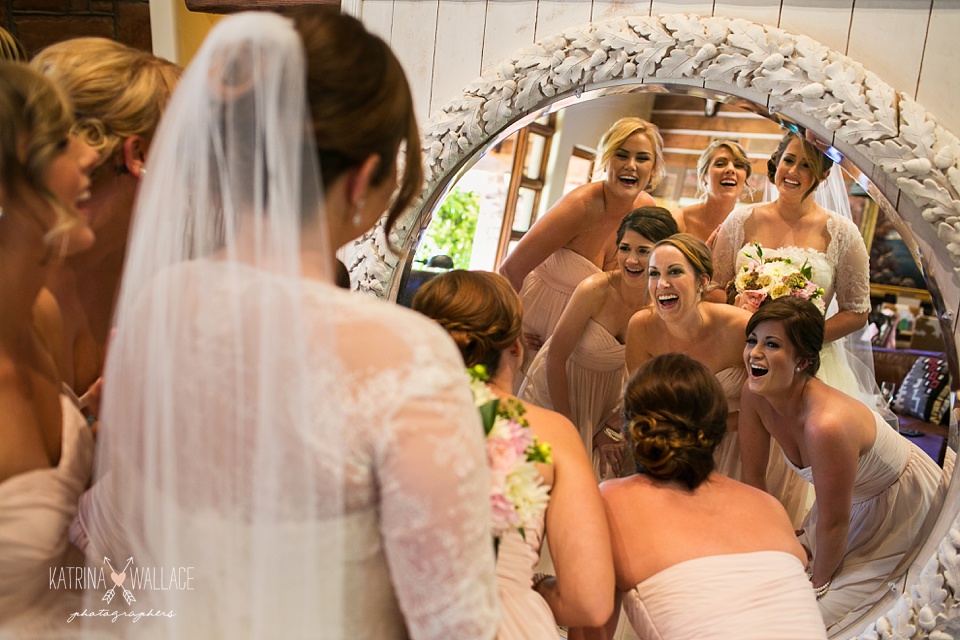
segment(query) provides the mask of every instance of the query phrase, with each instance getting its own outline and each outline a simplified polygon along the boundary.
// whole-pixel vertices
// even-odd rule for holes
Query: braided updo
[[[495,375],[500,364],[501,354],[520,338],[522,331],[522,315],[520,298],[506,279],[497,273],[477,271],[454,270],[439,275],[420,287],[412,302],[412,308],[436,321],[449,333],[456,343],[468,368],[482,363],[491,377]]]
[[[725,434],[728,409],[722,389],[715,377],[703,364],[684,354],[665,354],[649,360],[636,371],[625,386],[622,413],[632,444],[639,471],[661,480],[679,480],[692,490],[700,485],[714,469],[713,452]]]

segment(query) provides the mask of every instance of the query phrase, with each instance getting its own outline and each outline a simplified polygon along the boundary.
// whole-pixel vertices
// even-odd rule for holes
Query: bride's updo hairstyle
[[[522,331],[522,309],[519,297],[506,278],[496,273],[477,271],[454,270],[437,276],[420,287],[412,301],[412,308],[437,322],[452,336],[468,368],[478,364],[484,365],[489,376],[494,376],[499,368],[502,353],[520,338]]]
[[[373,153],[381,159],[371,179],[373,187],[395,178],[395,169],[400,170],[398,190],[388,210],[386,230],[388,236],[397,218],[419,194],[423,179],[420,140],[410,89],[399,61],[385,42],[368,31],[359,20],[335,11],[311,7],[287,13],[303,41],[307,68],[306,92],[320,163],[323,185],[327,187],[347,170],[357,167]],[[399,169],[396,163],[402,147],[404,158]]]
[[[664,481],[678,480],[691,489],[698,487],[714,469],[713,451],[725,435],[728,408],[721,386],[714,375],[701,363],[687,355],[673,353],[658,356],[646,362],[631,376],[624,389],[622,416],[632,445],[639,472]]]
[[[813,145],[794,132],[788,131],[781,140],[777,148],[767,162],[767,174],[770,184],[774,183],[777,167],[791,141],[795,139],[799,140],[804,157],[808,163],[814,178],[814,182],[808,191],[804,194],[804,198],[808,197],[826,177],[826,173],[833,166],[834,162]]]
[[[810,377],[816,374],[820,365],[820,355],[824,339],[824,317],[816,306],[808,300],[793,296],[784,296],[779,298],[765,300],[749,320],[746,327],[746,336],[750,335],[760,323],[767,321],[777,322],[781,324],[788,339],[793,346],[798,356],[809,361],[804,370]]]
[[[671,246],[680,251],[692,268],[697,279],[706,276],[708,282],[700,292],[700,297],[718,287],[712,282],[714,271],[712,254],[706,244],[694,235],[686,233],[677,233],[655,243],[651,255],[658,248],[662,246]]]

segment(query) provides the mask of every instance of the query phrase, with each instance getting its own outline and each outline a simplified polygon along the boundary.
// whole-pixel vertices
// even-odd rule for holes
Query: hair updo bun
[[[681,354],[665,354],[643,364],[629,380],[624,391],[623,414],[640,472],[662,480],[679,480],[692,490],[700,485],[714,469],[713,451],[726,433],[727,405],[721,388],[714,375],[696,360]]]
[[[420,287],[412,302],[412,308],[436,321],[450,334],[460,351],[466,366],[484,365],[489,376],[495,375],[500,364],[501,354],[520,338],[522,331],[522,316],[520,298],[505,278],[495,273],[476,271],[454,270],[437,276]]]

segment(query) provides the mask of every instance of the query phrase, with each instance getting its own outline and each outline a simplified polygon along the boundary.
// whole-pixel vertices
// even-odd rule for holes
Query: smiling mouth
[[[74,202],[75,208],[80,209],[84,207],[88,203],[91,198],[91,194],[89,190],[85,190]]]
[[[790,180],[785,178],[783,181],[785,185],[793,187],[799,187],[801,183],[796,181]]]
[[[619,176],[618,179],[621,183],[627,186],[633,187],[637,185],[639,181],[637,177],[631,176]]]
[[[767,374],[769,370],[759,365],[751,364],[750,367],[750,372],[751,376],[756,378],[761,377]]]
[[[645,269],[641,268],[635,268],[637,267],[632,268],[624,265],[624,271],[632,275],[638,276],[644,274]]]
[[[670,308],[676,305],[679,301],[679,296],[675,294],[665,294],[657,296],[657,302],[661,308]]]
[[[724,179],[726,180],[721,180],[720,185],[723,186],[730,187],[734,187],[738,185],[738,182],[734,179]]]

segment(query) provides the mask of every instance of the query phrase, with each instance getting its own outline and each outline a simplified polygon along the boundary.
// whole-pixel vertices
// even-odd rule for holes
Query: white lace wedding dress
[[[151,321],[151,295],[165,301],[174,290],[184,304],[194,329],[178,343],[165,345],[183,362],[203,363],[197,372],[184,367],[172,392],[185,400],[165,424],[178,442],[176,466],[179,496],[143,487],[142,513],[110,514],[115,491],[124,490],[140,463],[123,468],[124,458],[83,497],[77,530],[89,558],[132,556],[137,564],[195,565],[194,590],[164,601],[163,594],[136,592],[138,608],[177,608],[171,621],[142,620],[135,625],[114,625],[120,632],[134,634],[174,623],[196,638],[233,637],[234,630],[247,633],[252,600],[273,627],[272,637],[280,637],[287,617],[307,614],[318,621],[341,620],[342,636],[319,622],[311,638],[402,639],[492,638],[497,629],[499,611],[489,519],[489,486],[481,427],[458,350],[441,327],[406,309],[311,280],[294,281],[250,267],[202,259],[173,267],[143,293],[141,311],[123,343],[136,345],[159,326]],[[290,472],[314,459],[312,488],[320,504],[321,522],[268,523],[269,549],[250,543],[259,539],[233,511],[221,516],[189,494],[195,465],[182,461],[211,435],[221,444],[196,475],[229,487],[243,482],[247,456],[255,456],[259,443],[248,442],[243,398],[257,390],[244,388],[241,363],[231,356],[232,332],[225,326],[258,316],[258,306],[271,291],[279,302],[300,286],[306,330],[333,333],[335,364],[306,353],[306,382],[313,391],[312,424],[289,424],[281,420],[270,444],[289,450]],[[342,592],[305,605],[299,592],[302,578],[329,569],[342,570]],[[246,560],[256,552],[291,578],[277,593],[250,594],[257,565]],[[178,556],[152,541],[165,524],[154,519],[149,504],[161,504],[178,519],[163,541],[181,550]],[[213,419],[200,424],[189,408],[202,405],[191,397],[199,393],[222,397],[221,412]],[[343,442],[331,442],[312,434],[322,434],[331,409],[345,412]],[[225,565],[216,567],[203,551],[215,548]],[[300,549],[315,549],[320,557],[310,560],[296,554]],[[341,531],[312,545],[309,537],[325,536],[328,528]],[[124,367],[124,352],[119,349],[110,365]],[[104,429],[137,429],[137,424],[110,424]],[[110,393],[137,393],[135,389],[109,389]],[[296,501],[297,486],[283,492]],[[294,386],[298,378],[279,371]],[[140,404],[131,399],[132,416]],[[240,300],[240,308],[224,309]],[[341,479],[338,459],[345,465]]]
[[[835,298],[839,311],[865,312],[870,310],[869,257],[859,231],[852,221],[828,210],[827,230],[831,239],[825,252],[806,247],[761,247],[764,257],[787,257],[798,267],[808,262],[812,272],[812,280],[824,290],[823,301],[829,312],[830,304]],[[876,403],[875,386],[872,371],[866,372],[859,358],[851,357],[838,340],[825,345],[821,353],[821,365],[817,377],[834,387],[860,400],[872,408]],[[714,280],[725,286],[758,253],[755,244],[744,237],[744,224],[758,205],[736,209],[724,222],[719,233],[714,256]],[[868,349],[870,345],[856,345],[852,336],[847,338],[857,352]]]

